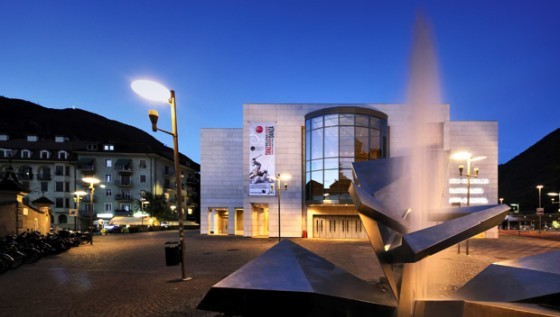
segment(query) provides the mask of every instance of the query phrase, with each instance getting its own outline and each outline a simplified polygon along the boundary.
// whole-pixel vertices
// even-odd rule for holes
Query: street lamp
[[[556,197],[556,196],[558,197],[558,201],[557,202],[553,201],[556,199],[552,198],[552,204],[559,204],[559,208],[558,210],[560,213],[560,192],[556,193],[554,192],[550,192],[546,194],[549,196]]]
[[[156,82],[145,80],[137,80],[131,83],[132,90],[142,97],[150,100],[164,103],[168,103],[171,107],[171,113],[172,131],[170,132],[157,127],[157,123],[159,116],[157,110],[149,110],[148,114],[152,125],[152,130],[155,132],[160,131],[170,135],[173,137],[174,149],[174,162],[176,186],[177,204],[178,209],[179,225],[180,252],[181,264],[182,280],[189,280],[192,278],[186,276],[185,270],[184,251],[185,246],[184,239],[183,216],[181,190],[181,174],[179,156],[178,139],[175,92]]]
[[[544,186],[542,185],[537,185],[536,188],[538,189],[539,197],[539,202],[537,210],[537,214],[539,217],[539,235],[541,232],[541,219],[542,215],[544,212],[543,208],[541,206],[541,191]]]
[[[79,217],[80,211],[80,203],[82,199],[82,196],[85,196],[87,193],[84,191],[75,191],[74,193],[75,197],[74,198],[74,202],[76,203],[76,207],[77,211],[76,215],[74,218],[74,222],[75,226],[74,231],[78,230],[77,229],[77,221]]]
[[[84,182],[89,183],[90,197],[90,244],[93,245],[93,216],[94,204],[93,200],[95,187],[94,186],[95,184],[99,184],[100,180],[94,177],[85,177],[81,179]]]
[[[479,156],[473,158],[471,153],[467,152],[457,152],[450,156],[453,160],[460,161],[466,161],[467,165],[466,171],[464,169],[464,165],[459,165],[459,173],[462,178],[464,172],[466,172],[467,184],[467,197],[466,206],[469,207],[470,205],[470,197],[471,177],[478,178],[479,172],[479,168],[474,168],[472,172],[471,171],[472,163],[478,161],[482,160],[486,158],[486,156]],[[469,255],[469,238],[466,241],[466,255]],[[458,245],[458,254],[460,254],[460,242]]]
[[[276,194],[278,201],[278,242],[282,241],[281,240],[281,204],[280,206],[281,200],[281,192],[282,190],[286,191],[288,187],[287,181],[291,178],[291,175],[286,174],[284,175],[278,174],[276,179],[277,183],[276,190]],[[284,185],[282,189],[281,183],[282,179],[284,181]],[[272,190],[275,190],[274,185],[271,185]]]

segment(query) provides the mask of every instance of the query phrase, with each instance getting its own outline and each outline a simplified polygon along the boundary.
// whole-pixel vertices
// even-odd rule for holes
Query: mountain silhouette
[[[539,192],[536,186],[543,185],[541,196],[541,206],[545,209],[545,213],[558,212],[559,204],[551,205],[551,197],[546,194],[550,192],[560,193],[560,128],[552,132],[524,151],[506,163],[499,165],[499,197],[504,198],[504,203],[510,204],[515,203],[520,204],[521,213],[535,213],[539,203]],[[554,202],[558,202],[559,197],[557,196]]]
[[[0,133],[8,134],[10,139],[23,139],[30,135],[36,135],[40,138],[54,139],[55,136],[64,136],[69,141],[79,141],[104,144],[112,144],[116,146],[117,152],[138,153],[155,153],[173,160],[173,149],[169,148],[149,134],[137,128],[99,115],[85,110],[75,108],[57,109],[47,108],[25,100],[8,98],[0,96]],[[199,165],[186,156],[181,154],[180,160],[182,164],[199,170]]]

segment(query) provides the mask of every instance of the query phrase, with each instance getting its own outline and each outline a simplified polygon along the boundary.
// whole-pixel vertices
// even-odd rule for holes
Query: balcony
[[[125,173],[132,173],[132,161],[129,159],[118,159],[114,167],[115,171],[116,171],[122,174]]]
[[[37,180],[48,181],[52,180],[52,178],[50,174],[37,174]]]
[[[86,171],[91,171],[89,172],[95,171],[95,159],[91,158],[80,158],[77,163],[77,167],[79,170]]]
[[[23,181],[29,180],[33,180],[33,173],[25,172],[18,172],[17,175],[18,180]]]
[[[114,184],[117,186],[122,187],[131,187],[133,186],[133,182],[130,180],[115,180]]]
[[[120,201],[125,202],[132,201],[133,199],[130,194],[119,194],[115,195],[115,201]]]

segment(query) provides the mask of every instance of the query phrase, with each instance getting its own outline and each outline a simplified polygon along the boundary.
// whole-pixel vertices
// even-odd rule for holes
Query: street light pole
[[[469,207],[470,205],[470,200],[471,178],[473,176],[478,179],[479,172],[479,168],[473,168],[474,176],[471,172],[472,162],[479,161],[484,159],[487,157],[483,156],[473,158],[471,153],[467,152],[458,152],[452,155],[452,159],[466,161],[467,165],[466,173],[467,181],[467,197],[466,206]],[[466,241],[466,255],[469,255],[469,238]],[[459,169],[460,176],[463,176],[464,166],[460,164]],[[460,242],[458,245],[458,254],[460,254]]]
[[[74,192],[77,212],[76,211],[76,215],[74,218],[74,231],[78,230],[77,229],[77,222],[79,218],[80,212],[80,203],[82,199],[82,195],[83,196],[87,194],[85,191],[78,191]]]
[[[538,229],[539,234],[541,233],[542,225],[541,226],[541,221],[543,210],[541,207],[541,191],[543,187],[543,185],[537,185],[536,188],[538,189],[539,197],[539,202],[537,210],[537,213],[539,217],[539,231]]]
[[[99,184],[100,180],[94,177],[85,177],[81,180],[84,182],[89,183],[90,197],[90,244],[93,245],[93,216],[94,204],[93,200],[95,187],[94,188],[94,184]]]
[[[175,92],[158,83],[146,80],[138,80],[133,82],[131,86],[134,91],[141,96],[147,99],[155,101],[168,103],[171,107],[171,111],[172,131],[170,132],[157,127],[158,115],[157,111],[153,110],[149,110],[149,115],[152,125],[152,129],[154,132],[159,131],[169,134],[173,137],[174,151],[174,163],[176,186],[177,203],[179,222],[179,232],[181,268],[182,280],[190,280],[192,277],[186,277],[184,254],[185,245],[184,238],[184,232],[183,211],[181,191],[182,190],[181,179],[181,174],[179,156],[178,135],[176,109],[176,103]]]
[[[277,179],[276,177],[277,185],[276,192],[278,208],[278,242],[282,241],[281,240],[281,191],[283,190],[287,191],[288,185],[285,181],[283,189],[281,185],[281,181],[283,178],[286,182],[290,177],[289,175],[285,175],[277,174]],[[274,185],[272,185],[273,190],[274,189]]]

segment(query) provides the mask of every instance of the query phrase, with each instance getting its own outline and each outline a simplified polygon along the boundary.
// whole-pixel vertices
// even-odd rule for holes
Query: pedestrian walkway
[[[178,239],[178,231],[151,232],[132,234],[115,234],[96,237],[95,245],[83,245],[60,254],[0,275],[0,316],[160,316],[165,317],[176,316],[217,317],[220,313],[200,311],[195,309],[210,287],[277,243],[277,239],[255,239],[232,236],[202,236],[193,230],[186,230],[186,272],[193,280],[185,282],[179,280],[182,272],[179,266],[165,267],[164,242]],[[560,241],[504,234],[498,239],[471,239],[470,255],[457,254],[457,247],[452,247],[433,257],[439,264],[430,266],[433,272],[449,279],[435,284],[438,292],[451,292],[459,287],[491,263],[560,249]],[[383,276],[378,263],[368,242],[364,240],[341,241],[294,238],[293,241],[364,280],[374,282]]]

